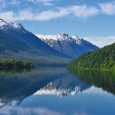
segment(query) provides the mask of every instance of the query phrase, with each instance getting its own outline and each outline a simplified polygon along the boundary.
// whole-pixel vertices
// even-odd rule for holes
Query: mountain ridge
[[[69,59],[69,56],[63,54],[50,47],[50,46],[45,43],[40,39],[36,36],[27,30],[19,23],[13,22],[15,23],[8,23],[6,22],[2,19],[0,19],[0,57],[13,58],[21,58],[32,59],[39,60],[39,62],[43,60],[52,62],[54,58],[55,62],[57,59],[59,62],[60,58],[63,58],[63,60]]]
[[[56,50],[67,55],[68,55],[73,58],[79,57],[81,55],[85,53],[99,49],[98,47],[90,42],[78,37],[79,36],[75,35],[71,36],[65,33],[61,33],[57,35],[50,35],[36,34],[40,39]]]

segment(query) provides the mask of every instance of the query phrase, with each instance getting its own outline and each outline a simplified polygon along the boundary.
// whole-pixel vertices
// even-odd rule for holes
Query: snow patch
[[[7,28],[11,28],[9,24],[2,19],[0,19],[0,28],[2,29]]]
[[[15,28],[18,29],[23,29],[24,28],[20,23],[16,22],[11,22],[11,24],[10,25]]]
[[[65,40],[69,42],[71,42],[73,39],[77,44],[81,44],[81,39],[76,35],[70,36],[66,33],[61,33],[57,35],[46,35],[42,34],[38,35],[40,34],[34,34],[42,40],[44,41],[48,40],[47,41],[51,40],[56,41],[65,41]]]

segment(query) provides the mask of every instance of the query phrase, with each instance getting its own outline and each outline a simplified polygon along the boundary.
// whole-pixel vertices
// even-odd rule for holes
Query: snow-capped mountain
[[[0,29],[5,30],[3,31],[10,29],[12,29],[12,26],[6,22],[2,19],[0,19]]]
[[[73,58],[75,58],[85,53],[99,49],[98,48],[98,47],[91,43],[85,40],[80,38],[76,35],[70,36],[68,34],[64,33],[60,33],[59,35],[37,35],[38,37],[50,46],[56,50],[62,53],[72,57]]]
[[[24,27],[18,22],[11,22],[10,25],[15,28],[20,29],[24,29]]]
[[[36,36],[30,32],[25,29],[21,24],[16,22],[8,23],[2,19],[0,19],[0,57],[6,57],[21,58],[25,58],[30,59],[41,60],[45,62],[46,63],[45,61],[50,61],[50,62],[54,60],[56,61],[60,59],[58,58],[67,58],[69,57],[65,55],[52,48]],[[40,62],[42,61],[38,61]]]

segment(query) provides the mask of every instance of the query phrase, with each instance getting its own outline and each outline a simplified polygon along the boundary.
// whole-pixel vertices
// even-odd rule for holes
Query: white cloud
[[[101,4],[101,2],[99,5],[101,9],[102,13],[109,15],[115,15],[115,1],[113,1],[111,2]]]
[[[85,37],[83,38],[91,42],[101,48],[102,47],[106,46],[107,45],[111,45],[109,44],[115,43],[115,36],[91,36],[93,37],[89,36],[91,37]]]
[[[40,13],[36,16],[35,17],[36,20],[42,20],[40,21],[44,20],[48,20],[57,18],[66,16],[70,13],[65,9],[59,9],[61,10],[53,11],[48,10],[50,11],[44,11]]]
[[[19,14],[14,13],[13,11],[9,11],[1,13],[0,14],[0,18],[1,18],[7,21],[11,21],[22,20],[33,20],[34,16],[33,15],[30,11],[26,10],[19,12]]]
[[[31,12],[33,11],[25,10],[21,10],[18,12],[14,13],[13,10],[9,11],[2,12],[1,10],[0,17],[1,18],[2,18],[9,21],[20,20],[36,20],[41,21],[54,19],[70,15],[70,14],[76,16],[76,17],[80,17],[84,18],[96,15],[98,14],[98,9],[96,7],[84,5],[74,5],[76,6],[60,7],[55,7],[55,10],[49,9],[51,10],[44,10],[40,12],[39,11],[36,13]],[[52,5],[53,2],[58,0],[27,0],[27,2],[32,2],[36,4]],[[10,4],[14,5],[20,3],[20,1],[16,0],[10,0],[10,2],[8,2],[4,0],[0,0],[0,4],[5,7],[9,4]]]
[[[6,3],[10,4],[15,5],[21,2],[22,1],[16,0],[10,0],[12,1]]]
[[[19,0],[0,0],[0,8],[3,9],[1,8],[6,8],[10,5],[16,5],[22,2]]]
[[[16,20],[12,18],[14,18],[14,13],[11,11],[6,12],[0,13],[0,18],[1,18],[5,20],[11,21],[12,20]]]
[[[0,6],[1,8],[0,9],[5,7],[6,5],[5,6],[5,1],[4,0],[0,0]]]
[[[33,12],[29,10],[20,10],[19,12],[15,13],[13,11],[1,12],[0,14],[0,18],[1,18],[5,19],[9,21],[20,20],[34,20],[43,21],[48,20],[55,19],[67,16],[72,15],[78,18],[87,18],[93,16],[99,15],[102,14],[111,15],[115,15],[115,2],[111,2],[107,3],[99,4],[99,6],[95,6],[81,5],[76,5],[65,7],[55,7],[55,10],[51,9],[50,10],[46,10],[35,12]],[[49,4],[53,2],[55,0],[28,0],[28,1],[46,4]],[[16,4],[17,0],[12,0],[12,3],[15,4]],[[3,0],[1,1],[0,2],[0,3],[4,4]]]
[[[89,17],[92,16],[97,15],[98,11],[99,10],[94,7],[89,7],[85,5],[81,5],[83,6],[71,6],[63,8],[58,8],[55,10],[49,10],[43,11],[36,13],[34,13],[28,10],[24,10],[17,13],[12,12],[14,11],[9,11],[0,13],[0,17],[6,20],[12,21],[15,20],[37,20],[41,21],[54,19],[70,15],[73,15],[80,18],[80,17],[83,18]]]
[[[53,2],[55,0],[30,0],[28,1],[36,2],[40,2],[44,3]]]
[[[54,0],[27,0],[31,2],[32,2],[36,4],[36,3],[46,5],[53,5],[52,2],[53,4]]]
[[[26,10],[19,12],[19,14],[18,15],[14,15],[14,19],[19,20],[34,20],[35,16],[36,15],[31,12],[32,11],[27,10]]]
[[[96,7],[84,5],[80,6],[74,6],[70,8],[71,13],[72,13],[77,17],[83,17],[84,18],[97,15],[99,12],[99,11]]]
[[[37,14],[36,13],[35,19],[38,20],[42,20],[40,21],[45,20],[47,20],[54,19],[70,15],[72,14],[73,15],[80,18],[85,18],[99,14],[98,13],[98,9],[94,7],[92,7],[85,5],[80,5],[82,6],[74,5],[76,6],[71,6],[63,8],[57,8],[55,11],[51,10],[41,12]]]
[[[29,6],[28,2],[29,3],[32,2],[32,3],[42,5],[49,5],[47,6],[51,5],[49,6],[53,5],[54,1],[58,1],[56,0],[25,0],[27,1],[23,0],[0,0],[0,9],[2,10],[3,7],[5,9],[6,7],[6,9],[10,7],[13,7],[14,5],[20,7],[21,7],[26,4],[27,5],[28,4],[28,8]],[[20,10],[22,10],[21,8]],[[20,5],[19,6],[19,4],[20,4]],[[30,6],[30,8],[31,8],[31,7]]]

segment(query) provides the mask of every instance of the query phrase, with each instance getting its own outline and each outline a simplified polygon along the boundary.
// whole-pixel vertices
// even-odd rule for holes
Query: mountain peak
[[[0,19],[0,23],[1,21],[5,22],[4,21],[3,19]]]
[[[60,36],[64,37],[68,37],[69,35],[66,33],[60,33]]]
[[[74,39],[76,43],[77,44],[81,44],[82,41],[81,40],[77,35],[78,34],[76,34],[72,36],[72,39]]]
[[[76,34],[72,36],[72,38],[77,39],[79,39],[80,41],[80,39],[77,34]]]
[[[18,22],[11,22],[11,26],[17,29],[24,29],[24,27]]]
[[[98,47],[87,41],[81,38],[76,35],[74,35],[72,36],[65,33],[61,33],[57,35],[44,35],[46,36],[42,35],[42,36],[37,35],[40,39],[56,50],[64,54],[68,55],[73,58],[77,57],[85,53],[98,49]]]
[[[4,28],[3,27],[7,25],[9,24],[2,19],[0,19],[0,27]]]

